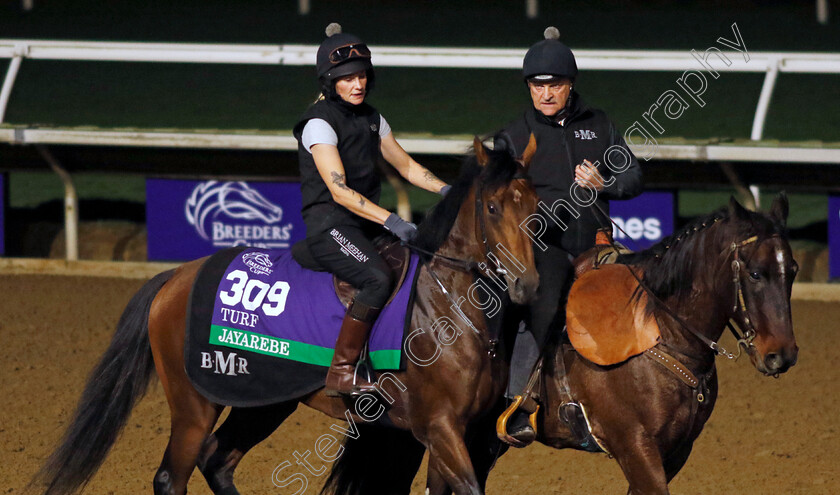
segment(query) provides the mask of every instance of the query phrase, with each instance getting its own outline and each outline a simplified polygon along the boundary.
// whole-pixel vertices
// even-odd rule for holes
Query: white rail
[[[317,45],[244,45],[59,41],[0,39],[0,58],[11,58],[12,62],[7,73],[0,96],[0,123],[2,122],[17,72],[23,58],[59,60],[118,61],[132,62],[314,65]],[[717,72],[766,73],[753,122],[751,138],[757,140],[762,138],[764,125],[778,73],[807,73],[840,74],[840,54],[814,53],[750,52],[748,56],[736,51],[724,51],[723,53],[732,63],[726,67],[715,55],[709,61]],[[379,46],[372,48],[374,65],[400,67],[517,69],[521,67],[525,49],[411,47]],[[607,50],[591,50],[582,49],[574,51],[581,70],[649,71],[669,71],[708,70],[689,52],[677,51]]]
[[[29,128],[22,126],[0,126],[0,143],[39,145],[56,145],[60,144],[106,146],[212,149],[281,150],[289,151],[298,150],[298,144],[289,130],[235,132],[231,131],[144,129],[51,128],[40,126]],[[654,159],[659,160],[737,162],[794,163],[822,164],[827,165],[840,164],[840,145],[816,146],[811,143],[739,141],[720,143],[702,141],[694,142],[667,139],[657,143]],[[427,136],[408,133],[398,133],[397,137],[402,147],[412,154],[436,154],[459,155],[466,153],[473,142],[471,136]],[[630,144],[631,149],[640,156],[651,151],[643,146]]]

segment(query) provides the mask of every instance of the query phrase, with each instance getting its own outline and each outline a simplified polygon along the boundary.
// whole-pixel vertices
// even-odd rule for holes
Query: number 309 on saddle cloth
[[[287,251],[246,248],[232,248],[215,253],[202,267],[191,292],[185,346],[186,372],[196,388],[205,396],[221,404],[244,407],[268,404],[300,397],[323,386],[345,309],[335,291],[331,274],[303,269]],[[370,362],[375,370],[400,370],[403,339],[410,319],[409,308],[418,260],[412,255],[403,285],[380,315],[372,330],[369,341]]]

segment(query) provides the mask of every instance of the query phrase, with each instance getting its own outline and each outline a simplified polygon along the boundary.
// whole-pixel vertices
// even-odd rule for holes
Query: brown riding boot
[[[362,377],[356,374],[356,366],[359,360],[370,331],[381,309],[375,308],[353,301],[350,306],[343,320],[338,338],[336,342],[334,354],[330,368],[327,375],[325,385],[326,389],[325,393],[329,396],[357,396],[362,394],[376,391],[375,386]]]

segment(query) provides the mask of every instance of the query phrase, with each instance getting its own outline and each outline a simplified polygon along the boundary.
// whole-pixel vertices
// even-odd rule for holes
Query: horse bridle
[[[467,272],[474,271],[481,275],[485,275],[489,268],[487,264],[490,263],[495,267],[494,272],[498,275],[506,276],[510,273],[499,261],[499,257],[493,253],[489,245],[487,234],[483,196],[483,187],[479,184],[476,192],[475,207],[477,222],[479,225],[479,231],[484,251],[485,262],[477,262],[444,255],[426,250],[410,243],[406,244],[410,249],[426,255],[434,259],[442,261],[456,269]],[[515,180],[527,178],[522,174],[517,172],[511,180],[512,183]],[[514,277],[511,282],[515,283],[519,277]]]
[[[414,245],[409,244],[409,248],[416,251],[427,255],[434,259],[440,260],[460,271],[469,272],[474,271],[483,277],[489,269],[486,262],[491,262],[495,267],[495,273],[504,276],[510,273],[500,264],[498,256],[492,253],[487,237],[486,225],[483,196],[483,186],[479,183],[476,191],[475,210],[481,239],[484,251],[485,262],[477,262],[443,255],[420,248]],[[468,325],[476,335],[481,336],[481,332],[475,327],[443,284],[429,262],[425,262],[428,272],[452,305],[451,306]],[[493,354],[497,342],[491,339],[489,343],[489,352]],[[524,174],[517,172],[511,180],[524,179]],[[515,284],[519,277],[514,277],[509,283]]]
[[[717,355],[722,355],[729,359],[738,359],[743,349],[749,354],[755,349],[754,340],[757,334],[750,318],[748,309],[745,301],[743,288],[740,276],[741,267],[746,264],[740,259],[740,248],[756,242],[760,239],[756,234],[742,241],[730,243],[726,259],[733,254],[733,260],[731,264],[735,289],[735,301],[733,307],[733,314],[741,314],[743,321],[743,333],[741,333],[732,325],[731,318],[727,321],[727,326],[735,338],[738,346],[737,354],[729,352],[717,342],[707,337],[690,326],[650,290],[638,275],[628,266],[629,270],[640,286],[663,310],[683,327],[707,346]],[[596,204],[597,209],[606,218],[620,231],[626,236],[630,237],[621,227],[613,221],[605,211]],[[613,249],[618,249],[610,235],[610,243]],[[777,233],[761,241],[780,237]]]
[[[753,236],[739,243],[732,243],[729,249],[734,256],[731,266],[735,288],[735,300],[733,306],[733,313],[740,313],[743,320],[743,325],[739,325],[743,330],[742,334],[737,331],[730,321],[727,322],[727,326],[730,330],[735,338],[739,347],[738,352],[739,356],[742,349],[750,354],[755,350],[754,340],[757,334],[750,318],[748,310],[744,296],[744,292],[740,275],[741,267],[747,264],[741,261],[739,249],[744,246],[758,241],[758,236]],[[761,241],[761,242],[775,238],[781,238],[777,233]]]

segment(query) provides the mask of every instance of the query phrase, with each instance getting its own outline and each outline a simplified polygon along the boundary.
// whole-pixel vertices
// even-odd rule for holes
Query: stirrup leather
[[[497,418],[496,427],[497,437],[504,442],[512,446],[524,448],[525,444],[508,434],[507,429],[507,424],[511,416],[525,403],[526,399],[523,395],[516,395],[511,405]],[[537,416],[540,406],[529,397],[535,406],[534,410],[529,416],[529,423],[536,434],[537,430]]]

